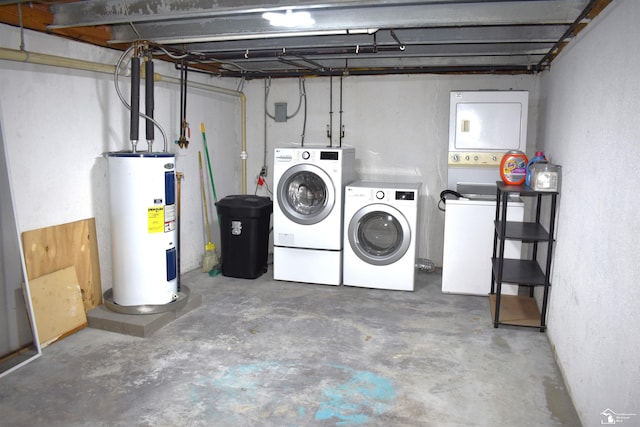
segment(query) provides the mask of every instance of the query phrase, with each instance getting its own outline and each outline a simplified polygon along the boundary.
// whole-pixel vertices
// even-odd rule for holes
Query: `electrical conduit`
[[[104,64],[88,61],[28,51],[4,48],[0,47],[0,60],[5,60],[73,69],[87,71],[104,73],[113,75],[115,71],[115,65]],[[240,155],[242,170],[242,194],[247,194],[247,166],[246,164],[248,155],[246,149],[246,97],[244,93],[234,90],[219,87],[197,82],[192,82],[189,87],[240,98],[241,104],[241,150]],[[179,85],[181,79],[162,75],[158,73],[153,73],[154,80],[158,82],[164,82]]]

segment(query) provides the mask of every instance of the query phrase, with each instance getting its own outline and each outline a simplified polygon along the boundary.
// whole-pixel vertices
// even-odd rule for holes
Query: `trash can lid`
[[[230,215],[244,217],[261,217],[270,215],[273,209],[273,205],[272,201],[269,197],[265,197],[252,195],[229,195],[220,200],[216,204],[220,215]]]

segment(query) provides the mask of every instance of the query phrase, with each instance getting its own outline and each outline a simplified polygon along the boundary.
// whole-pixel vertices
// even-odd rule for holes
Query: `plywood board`
[[[82,293],[82,300],[86,312],[102,303],[102,295],[97,241],[94,217],[84,220],[23,232],[22,236],[28,280],[32,280],[74,265]]]
[[[75,268],[73,266],[40,277],[29,281],[29,285],[39,342],[43,347],[88,325],[83,303]]]
[[[535,327],[540,326],[540,314],[535,299],[527,296],[502,295],[501,298],[499,322],[504,324]],[[490,295],[490,306],[492,318],[494,320],[496,303],[494,295]]]

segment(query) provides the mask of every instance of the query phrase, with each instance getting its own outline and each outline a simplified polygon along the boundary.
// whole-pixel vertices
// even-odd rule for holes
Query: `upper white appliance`
[[[416,245],[420,183],[396,183],[359,181],[346,186],[345,193],[344,276],[343,285],[383,289],[414,291]]]
[[[276,148],[274,152],[274,175],[275,199],[273,215],[274,241],[274,279],[281,280],[334,285],[342,284],[342,257],[343,209],[344,187],[355,179],[355,149],[336,147],[301,147],[299,148]]]
[[[457,183],[481,183],[494,184],[499,177],[499,165],[505,153],[511,150],[526,152],[528,114],[528,91],[501,91],[487,90],[485,91],[454,91],[450,93],[450,110],[448,163],[449,171],[447,189],[456,190]]]

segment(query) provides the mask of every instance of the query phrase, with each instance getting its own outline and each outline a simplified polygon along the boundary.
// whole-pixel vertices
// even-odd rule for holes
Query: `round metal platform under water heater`
[[[165,304],[155,305],[145,304],[147,305],[138,305],[126,306],[117,304],[113,300],[113,292],[111,288],[104,292],[103,297],[105,306],[112,311],[122,314],[155,314],[178,310],[184,307],[188,301],[190,292],[189,288],[181,284],[180,289],[176,295],[175,299],[170,302]]]

